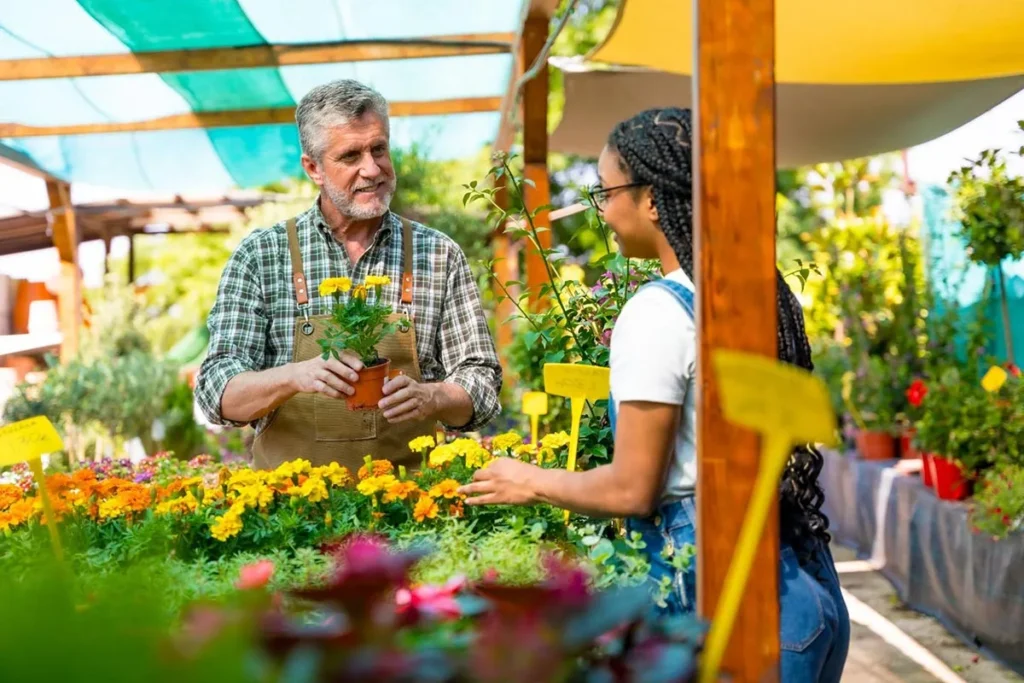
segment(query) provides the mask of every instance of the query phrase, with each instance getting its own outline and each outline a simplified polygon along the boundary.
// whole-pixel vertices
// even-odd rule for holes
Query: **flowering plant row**
[[[143,528],[153,527],[166,533],[148,535],[155,539],[165,539],[178,558],[214,558],[275,549],[313,547],[334,536],[357,529],[370,529],[393,535],[432,528],[452,520],[463,520],[484,531],[524,514],[543,519],[556,539],[565,532],[557,510],[545,507],[523,512],[509,509],[465,507],[457,488],[494,457],[520,457],[548,466],[559,466],[564,460],[568,437],[563,433],[549,434],[537,446],[525,445],[517,434],[505,433],[483,443],[465,437],[436,445],[430,436],[414,440],[409,447],[423,458],[423,468],[411,473],[386,461],[369,459],[355,474],[336,464],[316,467],[301,458],[269,471],[254,470],[244,465],[219,465],[202,456],[186,464],[165,456],[148,459],[133,469],[118,463],[50,474],[46,483],[61,530],[71,543],[91,548],[108,548],[138,537]],[[0,486],[0,551],[23,535],[42,535],[43,514],[41,501],[31,479],[23,478]]]

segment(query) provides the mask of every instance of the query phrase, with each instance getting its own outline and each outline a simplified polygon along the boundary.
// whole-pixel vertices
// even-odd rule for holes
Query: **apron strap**
[[[413,299],[413,242],[412,225],[410,221],[405,218],[400,217],[402,228],[403,260],[403,270],[401,296],[401,302],[406,305],[411,304]]]
[[[288,220],[286,226],[292,269],[292,276],[296,302],[300,307],[308,304],[309,299],[308,294],[308,288],[304,273],[302,258],[299,244],[296,219],[293,217]]]

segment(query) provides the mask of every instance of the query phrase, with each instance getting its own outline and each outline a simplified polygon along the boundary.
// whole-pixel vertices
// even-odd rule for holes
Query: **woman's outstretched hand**
[[[542,468],[508,457],[499,457],[489,462],[487,466],[474,472],[473,482],[461,487],[458,491],[467,496],[465,503],[469,505],[503,504],[508,505],[529,505],[539,502],[536,485],[537,475],[543,472]]]

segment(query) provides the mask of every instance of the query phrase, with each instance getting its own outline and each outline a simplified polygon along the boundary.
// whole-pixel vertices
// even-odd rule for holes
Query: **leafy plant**
[[[528,207],[525,188],[532,183],[515,172],[515,158],[499,155],[487,176],[488,185],[474,181],[465,186],[465,204],[480,203],[490,211],[490,223],[502,227],[513,240],[525,240],[543,259],[546,277],[537,294],[539,305],[531,306],[525,283],[494,280],[503,300],[513,302],[516,312],[512,319],[521,329],[509,351],[510,368],[517,378],[517,391],[543,390],[543,366],[549,363],[578,363],[607,367],[612,327],[626,301],[645,283],[657,277],[657,264],[627,259],[612,249],[609,231],[595,211],[587,212],[586,220],[605,249],[588,264],[601,272],[592,285],[585,284],[583,269],[561,250],[545,248],[541,235],[547,229],[537,226],[537,214],[546,207]],[[587,406],[580,432],[581,467],[593,466],[609,461],[614,446],[605,403]],[[543,423],[554,429],[568,428],[568,411],[558,402],[553,402]],[[508,198],[507,209],[495,201],[498,186],[505,186]],[[518,396],[512,396],[510,402],[518,406]]]
[[[977,474],[1002,457],[1006,447],[1004,425],[1011,412],[1007,402],[988,392],[974,379],[964,375],[955,367],[949,367],[939,377],[927,382],[927,393],[922,402],[922,416],[916,425],[917,430],[916,441],[920,450],[959,462],[968,474]]]
[[[893,432],[896,425],[897,408],[899,391],[892,365],[880,356],[868,356],[863,358],[856,372],[852,385],[852,401],[865,427],[871,431]]]
[[[1008,465],[993,469],[986,473],[976,491],[971,511],[971,519],[973,527],[976,532],[987,534],[997,539],[1004,538],[1012,533],[1019,533],[1024,527],[1024,465]]]
[[[366,368],[381,363],[376,347],[385,336],[392,334],[399,328],[411,324],[404,318],[399,322],[388,321],[393,311],[391,305],[383,302],[382,293],[383,287],[390,284],[390,278],[386,276],[368,276],[364,283],[355,285],[346,277],[325,279],[319,286],[320,296],[334,296],[335,302],[331,310],[331,321],[324,331],[324,336],[318,340],[324,360],[333,355],[337,359],[342,351],[349,351],[358,356]]]
[[[1024,178],[1011,176],[1008,171],[1006,159],[999,150],[989,149],[950,175],[948,182],[956,186],[956,216],[962,224],[961,234],[967,243],[968,255],[972,261],[995,269],[1000,287],[1001,307],[1009,362],[1014,363],[1013,343],[1008,300],[1002,263],[1008,259],[1017,259],[1024,255]],[[1016,154],[1024,158],[1024,146]],[[1024,120],[1019,125],[1024,129]]]

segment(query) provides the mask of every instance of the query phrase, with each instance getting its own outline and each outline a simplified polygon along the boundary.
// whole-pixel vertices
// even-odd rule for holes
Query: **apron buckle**
[[[314,330],[314,326],[309,322],[308,308],[308,304],[304,305],[299,305],[299,309],[303,316],[305,322],[303,324],[301,328],[302,333],[307,336],[311,335]]]

